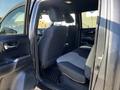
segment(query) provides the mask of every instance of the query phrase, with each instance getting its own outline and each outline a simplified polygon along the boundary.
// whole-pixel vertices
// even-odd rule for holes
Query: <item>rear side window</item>
[[[89,11],[85,12],[82,12],[82,28],[96,28],[97,22],[98,11]]]
[[[50,20],[49,15],[45,14],[42,14],[39,19],[38,24],[38,28],[39,30],[43,29],[47,29],[48,28],[52,25],[52,21]]]
[[[13,35],[24,34],[24,28],[25,14],[25,7],[23,5],[19,5],[21,1],[22,4],[24,1],[25,0],[18,0],[20,1],[16,0],[13,0],[10,2],[7,0],[3,0],[1,1],[0,2],[0,17],[1,21],[0,26],[0,35]],[[8,7],[8,2],[9,2],[9,6]],[[1,10],[2,9],[4,10]]]
[[[65,21],[58,22],[56,23],[64,26],[75,26],[76,22],[75,24],[76,20],[75,19],[75,14],[73,13],[69,14],[71,15],[74,21],[70,23],[68,23]],[[54,24],[56,24],[55,22]]]

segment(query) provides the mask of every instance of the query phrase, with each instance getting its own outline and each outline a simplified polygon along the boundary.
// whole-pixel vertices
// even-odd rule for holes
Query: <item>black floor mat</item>
[[[56,65],[50,68],[45,70],[41,70],[41,74],[40,74],[42,78],[48,81],[49,83],[49,80],[52,84],[53,82],[55,86],[56,85],[60,87],[61,89],[59,90],[88,90],[89,85],[84,85],[76,83],[68,78],[65,77],[65,79],[63,75],[62,76],[57,66]],[[45,90],[47,89],[42,89]]]
[[[45,70],[41,70],[41,77],[45,79],[47,79],[55,83],[59,83],[59,81],[60,75],[61,75],[59,70],[57,66],[56,65],[50,68]]]

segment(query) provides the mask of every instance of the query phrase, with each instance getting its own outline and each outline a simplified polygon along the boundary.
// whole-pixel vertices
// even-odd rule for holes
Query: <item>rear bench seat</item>
[[[94,59],[94,45],[92,48],[92,51],[90,47],[81,47],[76,50],[75,50],[64,55],[58,58],[57,61],[58,66],[62,74],[63,74],[68,77],[74,81],[78,82],[79,83],[84,83],[82,84],[86,83],[86,79],[88,79],[89,81],[91,73],[91,68],[93,64],[94,60],[93,57]]]

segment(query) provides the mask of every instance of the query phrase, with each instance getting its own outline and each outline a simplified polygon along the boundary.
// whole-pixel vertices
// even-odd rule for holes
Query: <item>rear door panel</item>
[[[32,59],[31,61],[30,49],[30,45],[28,37],[25,35],[10,35],[6,36],[0,36],[0,76],[3,75],[7,74],[18,69],[19,68],[21,68],[26,65],[30,65],[28,64],[31,63]]]
[[[25,8],[26,10],[26,5],[24,0],[19,0],[19,2],[16,0],[12,1],[15,3],[11,3],[10,1],[10,6],[8,6],[8,4],[7,0],[3,0],[5,1],[1,1],[0,4],[3,5],[4,3],[4,6],[0,8],[0,16],[2,15],[2,19],[0,23],[0,77],[4,75],[9,74],[9,73],[17,70],[23,67],[24,66],[32,64],[32,60],[30,50],[30,42],[28,36],[24,27],[26,27],[25,23],[26,24],[28,25],[29,24],[24,22],[26,21],[25,19],[27,18]],[[1,9],[6,9],[6,11],[2,11]],[[4,13],[6,14],[2,14],[3,13]],[[23,70],[22,68],[21,70]]]
[[[34,74],[33,64],[30,49],[30,42],[28,34],[29,23],[29,9],[28,5],[27,8],[26,6],[30,0],[27,0],[27,4],[25,2],[21,4],[18,3],[25,0],[14,0],[10,2],[9,3],[9,8],[7,7],[8,5],[8,0],[3,0],[1,1],[0,2],[0,18],[3,12],[7,14],[2,15],[2,19],[0,23],[0,90],[32,90],[34,87],[36,83],[35,75]],[[6,11],[2,10],[6,8]],[[1,6],[3,6],[3,9],[1,8]],[[27,26],[28,28],[26,28]],[[16,3],[13,3],[14,2]],[[7,11],[9,12],[6,12]]]

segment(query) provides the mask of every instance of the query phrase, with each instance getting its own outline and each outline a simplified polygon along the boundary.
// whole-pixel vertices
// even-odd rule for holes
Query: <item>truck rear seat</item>
[[[86,79],[90,80],[91,71],[92,65],[93,67],[94,57],[94,47],[93,45],[92,49],[89,47],[81,47],[77,49],[62,56],[57,59],[57,63],[60,70],[62,74],[66,75],[68,77],[74,81],[78,82],[79,83],[86,83]]]

